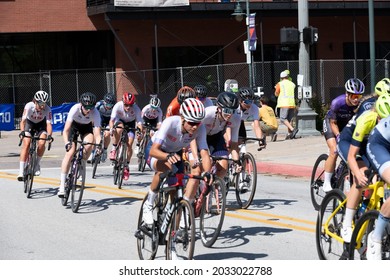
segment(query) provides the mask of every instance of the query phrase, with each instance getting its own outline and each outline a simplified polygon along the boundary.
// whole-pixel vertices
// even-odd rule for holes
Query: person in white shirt
[[[25,105],[20,126],[21,132],[19,135],[20,138],[24,136],[33,136],[36,131],[40,138],[52,139],[52,126],[51,122],[52,118],[52,112],[50,107],[46,103],[49,97],[48,93],[44,91],[37,91],[34,95],[33,101],[30,102]],[[24,178],[23,173],[28,154],[29,146],[30,148],[31,138],[25,137],[23,140],[22,148],[20,154],[19,169],[19,173],[17,177],[18,181],[23,181]],[[39,176],[41,172],[40,167],[40,162],[44,154],[46,146],[46,140],[38,140],[37,157],[37,163],[34,171],[36,176]]]

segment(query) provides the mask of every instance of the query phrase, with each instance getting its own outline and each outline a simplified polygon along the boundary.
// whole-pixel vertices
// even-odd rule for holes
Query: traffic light
[[[303,29],[303,41],[305,44],[309,44],[311,45],[317,43],[318,39],[318,29],[314,27],[310,26]]]
[[[292,27],[288,28],[284,27],[280,29],[280,40],[282,45],[293,44],[298,44],[299,42],[299,32],[297,28]]]

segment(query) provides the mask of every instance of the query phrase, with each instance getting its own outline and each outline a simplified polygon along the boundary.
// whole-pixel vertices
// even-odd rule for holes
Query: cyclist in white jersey
[[[159,175],[167,171],[176,169],[180,173],[184,173],[184,164],[181,157],[183,148],[188,147],[192,141],[196,141],[199,149],[202,160],[202,168],[208,172],[203,174],[211,184],[212,179],[209,173],[211,169],[211,164],[209,152],[206,140],[206,127],[201,123],[204,118],[204,106],[200,101],[193,98],[188,98],[181,104],[180,111],[180,116],[176,115],[165,119],[160,128],[153,136],[146,150],[145,155],[147,162],[151,169],[155,171],[148,194],[148,198],[143,207],[143,218],[146,224],[153,224],[153,218],[152,212],[154,200],[158,191]],[[192,189],[194,180],[190,179],[187,184],[184,198],[192,203],[196,189]]]
[[[107,93],[103,98],[103,99],[97,102],[95,107],[96,107],[100,114],[101,118],[101,124],[102,128],[109,128],[109,122],[111,115],[112,109],[116,102],[116,98],[114,94],[110,93]],[[107,149],[110,143],[110,134],[108,130],[104,131],[103,150],[101,160],[103,162],[105,162],[107,157]],[[94,149],[87,161],[87,162],[91,161],[95,152]]]
[[[263,146],[265,143],[265,134],[264,138],[261,130],[259,121],[258,116],[259,108],[254,102],[255,96],[253,90],[249,88],[240,88],[237,94],[238,96],[240,105],[237,112],[241,115],[241,124],[239,134],[240,137],[247,137],[245,126],[245,121],[249,121],[252,122],[252,126],[256,137],[262,139],[263,139]]]
[[[70,168],[70,164],[77,145],[73,142],[77,141],[79,135],[83,141],[89,143],[100,143],[101,138],[100,134],[101,124],[101,120],[100,115],[95,106],[96,104],[96,97],[93,93],[87,92],[80,95],[80,102],[72,106],[67,117],[62,135],[65,143],[65,148],[66,152],[61,167],[60,183],[58,195],[61,199],[64,195],[65,187],[65,180]],[[83,160],[87,160],[94,147],[91,145],[85,145],[85,151],[83,155]]]
[[[150,101],[148,105],[144,106],[141,112],[141,116],[144,124],[147,124],[151,126],[156,128],[157,131],[161,125],[162,121],[163,113],[160,107],[161,105],[161,101],[158,97],[154,96],[150,99]]]
[[[18,137],[22,137],[25,135],[29,136],[33,136],[36,131],[40,138],[46,138],[50,140],[52,133],[52,126],[51,122],[52,118],[52,114],[51,109],[46,103],[48,100],[48,93],[44,91],[37,91],[34,96],[33,100],[25,105],[20,126],[21,132]],[[24,137],[23,144],[20,155],[19,168],[19,173],[17,177],[18,181],[23,181],[23,172],[29,149],[31,141],[31,138]],[[41,172],[40,167],[40,162],[44,154],[46,141],[44,140],[38,140],[37,157],[37,163],[34,172],[35,172],[35,176],[39,176]]]
[[[109,124],[110,126],[110,132],[113,137],[112,142],[112,149],[110,153],[110,160],[115,160],[116,156],[116,146],[120,140],[122,129],[119,128],[126,128],[128,131],[128,138],[127,161],[124,168],[124,175],[123,179],[128,180],[130,174],[129,171],[129,163],[132,156],[133,152],[132,148],[135,136],[133,129],[137,128],[141,132],[143,129],[141,114],[141,111],[138,105],[135,103],[136,99],[135,95],[129,92],[125,92],[123,95],[122,101],[117,102],[113,108]]]

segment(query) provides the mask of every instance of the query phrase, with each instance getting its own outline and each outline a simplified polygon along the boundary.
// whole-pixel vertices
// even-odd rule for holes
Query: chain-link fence
[[[77,102],[80,95],[84,92],[89,91],[95,93],[99,100],[108,92],[116,93],[119,100],[123,92],[128,91],[136,92],[138,96],[137,101],[142,108],[149,101],[149,94],[158,93],[162,101],[162,106],[164,110],[175,96],[178,89],[184,85],[193,86],[197,84],[203,84],[208,87],[210,96],[215,96],[224,89],[224,82],[228,79],[236,79],[240,86],[249,86],[249,65],[244,63],[231,64],[191,67],[183,67],[167,69],[118,72],[113,72],[109,69],[68,70],[44,71],[36,73],[0,74],[0,103],[12,103],[16,105],[15,116],[20,119],[24,105],[32,99],[35,92],[42,89],[48,92],[50,96],[49,105],[56,106],[70,102]],[[371,89],[370,64],[370,60],[312,60],[310,64],[310,84],[312,88],[313,98],[319,99],[324,104],[329,104],[332,99],[344,91],[344,84],[347,79],[355,76],[361,79],[366,84],[366,94]],[[299,71],[299,61],[278,61],[276,62],[253,62],[253,86],[262,86],[265,93],[275,103],[274,92],[274,86],[279,80],[280,74],[284,69],[289,69],[294,82]],[[376,81],[389,76],[390,60],[376,60]],[[14,123],[18,125],[18,120]]]

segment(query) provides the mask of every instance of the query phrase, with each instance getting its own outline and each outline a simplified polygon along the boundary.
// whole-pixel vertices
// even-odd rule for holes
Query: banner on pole
[[[251,13],[249,16],[249,37],[249,51],[255,51],[257,46],[257,39],[255,25],[255,19],[256,13]]]

